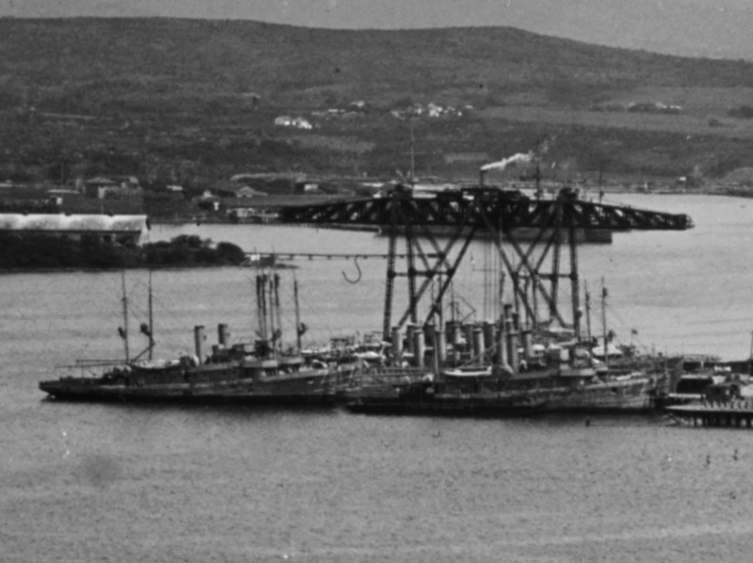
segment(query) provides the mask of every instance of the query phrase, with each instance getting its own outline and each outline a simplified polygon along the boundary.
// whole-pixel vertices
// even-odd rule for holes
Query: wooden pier
[[[682,424],[696,427],[700,426],[707,427],[753,428],[753,401],[733,401],[724,403],[703,403],[688,405],[672,406],[665,409],[667,414],[673,419]]]

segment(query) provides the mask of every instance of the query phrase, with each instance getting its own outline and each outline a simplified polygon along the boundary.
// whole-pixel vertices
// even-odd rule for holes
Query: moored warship
[[[637,355],[598,359],[590,346],[576,340],[533,345],[532,331],[518,327],[517,316],[508,309],[502,323],[465,324],[468,335],[464,342],[458,337],[461,327],[454,325],[449,326],[450,338],[446,339],[444,332],[431,325],[424,331],[410,330],[408,338],[413,341],[408,354],[403,354],[401,344],[393,347],[391,358],[410,357],[409,364],[365,369],[354,386],[345,393],[347,409],[362,413],[421,414],[485,416],[514,416],[557,412],[578,413],[642,413],[653,409],[667,382],[667,362],[661,358]],[[394,333],[393,342],[402,342],[402,335]],[[463,367],[448,367],[459,362],[469,362]]]
[[[279,317],[275,312],[279,305],[279,275],[257,275],[257,304],[259,312],[260,337],[252,344],[240,343],[230,344],[228,325],[218,324],[218,342],[208,354],[204,326],[194,327],[195,354],[182,356],[174,360],[128,360],[127,331],[122,334],[126,343],[126,361],[109,366],[83,361],[72,367],[85,371],[105,367],[104,374],[91,376],[66,376],[55,380],[41,381],[39,388],[55,399],[74,401],[162,402],[183,403],[228,403],[277,406],[296,405],[334,406],[339,390],[346,384],[358,365],[357,359],[347,362],[306,361],[299,353],[282,353]],[[154,345],[150,325],[142,325],[142,331],[149,336],[149,353]],[[298,352],[300,348],[301,323],[297,320]],[[127,307],[124,297],[124,312]]]

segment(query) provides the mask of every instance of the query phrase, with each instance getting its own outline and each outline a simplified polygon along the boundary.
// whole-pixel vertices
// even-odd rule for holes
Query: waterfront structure
[[[139,244],[142,235],[147,228],[147,217],[143,215],[45,214],[0,213],[0,233],[20,235],[40,235],[66,237],[72,240],[80,240],[82,236],[92,236],[104,242],[128,246]]]
[[[599,412],[610,411],[644,411],[654,406],[657,396],[665,391],[668,383],[667,363],[657,357],[595,358],[598,347],[589,330],[583,334],[578,265],[578,230],[683,230],[693,227],[690,217],[583,201],[572,189],[564,188],[552,200],[532,199],[507,191],[484,187],[437,193],[432,198],[414,197],[410,186],[398,186],[386,197],[282,209],[281,222],[340,225],[354,224],[388,226],[389,248],[382,337],[393,346],[385,364],[365,370],[358,385],[346,392],[348,409],[360,412],[376,412],[489,415],[499,416],[557,411]],[[494,281],[492,317],[487,323],[463,325],[461,336],[457,325],[444,322],[444,302],[458,267],[474,238],[485,238],[500,268],[490,275]],[[399,320],[393,323],[394,280],[401,276],[407,277],[408,305]],[[543,332],[554,329],[568,334],[569,342],[547,341],[545,356],[534,354],[534,344]],[[570,280],[570,318],[558,300],[561,279]],[[402,234],[405,240],[406,271],[397,271],[397,239]],[[515,229],[534,229],[537,233],[526,249]],[[448,241],[439,242],[434,234],[437,228],[452,231]],[[610,350],[608,333],[604,322],[602,350]],[[561,260],[561,246],[569,247],[569,260]],[[511,295],[502,312],[501,295]],[[423,250],[427,244],[435,251],[431,256]],[[540,303],[549,316],[541,314]],[[569,273],[562,264],[569,261]]]
[[[407,322],[423,326],[435,319],[471,242],[483,233],[502,265],[516,309],[526,315],[535,326],[540,322],[537,303],[546,304],[551,319],[563,327],[567,324],[559,302],[560,280],[570,280],[573,312],[580,308],[577,230],[682,230],[693,228],[692,220],[687,215],[664,213],[579,200],[566,187],[552,200],[539,200],[519,197],[498,189],[473,188],[439,193],[432,198],[414,198],[410,185],[398,185],[386,198],[366,198],[330,203],[285,207],[280,210],[280,222],[316,225],[362,225],[389,228],[385,302],[382,332],[385,339],[391,337],[393,296],[396,277],[406,277],[408,282],[408,307],[396,325],[403,329]],[[432,280],[438,280],[440,286],[433,296],[426,316],[420,323],[418,304],[421,299],[426,299]],[[397,239],[404,238],[406,271],[396,271]],[[515,229],[536,229],[538,235],[525,246],[515,235]],[[432,232],[434,228],[448,229],[452,235],[440,243]],[[561,249],[566,245],[569,249],[569,260],[561,260]],[[579,332],[580,320],[576,314],[572,320],[572,328]],[[437,256],[429,256],[423,249],[428,244]],[[509,243],[503,247],[502,236]],[[564,262],[569,262],[569,273]]]

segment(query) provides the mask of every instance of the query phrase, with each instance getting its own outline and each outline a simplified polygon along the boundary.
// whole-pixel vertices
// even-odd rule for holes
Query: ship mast
[[[303,333],[300,318],[300,309],[299,302],[298,283],[294,273],[294,296],[295,310],[296,332],[296,343],[299,356],[302,352],[302,342],[301,338]]]
[[[148,334],[149,344],[149,350],[148,354],[149,360],[153,359],[154,338],[153,336],[154,332],[153,327],[154,327],[153,318],[153,303],[152,280],[152,271],[150,267],[149,272],[148,299],[148,308],[149,330]]]
[[[604,360],[607,367],[609,367],[608,350],[608,339],[606,319],[606,306],[607,290],[604,284],[604,279],[602,276],[602,328],[603,336],[604,356]]]
[[[271,344],[271,350],[273,353],[273,357],[275,357],[277,353],[276,344],[276,332],[274,308],[274,280],[271,274],[269,278],[269,342],[267,343]],[[266,308],[266,302],[265,304],[265,310]]]
[[[258,274],[256,278],[257,315],[259,324],[259,332],[261,340],[266,341],[267,337],[266,310],[266,274]]]
[[[590,294],[588,290],[587,284],[588,283],[584,282],[585,292],[585,300],[586,320],[587,336],[587,340],[589,343],[592,341],[591,320],[590,298]]]
[[[126,364],[130,362],[129,340],[128,335],[128,303],[126,291],[125,276],[125,269],[121,271],[122,292],[123,318],[124,324],[121,333],[121,335],[124,341],[124,347]]]
[[[276,316],[277,332],[273,335],[276,352],[282,352],[282,319],[279,293],[280,275],[275,272],[272,277],[273,281],[273,293],[272,297],[274,302],[274,307],[271,312],[271,316]]]

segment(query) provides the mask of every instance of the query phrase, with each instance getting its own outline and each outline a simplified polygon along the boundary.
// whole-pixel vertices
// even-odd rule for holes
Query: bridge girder
[[[693,224],[689,216],[590,202],[570,197],[560,197],[554,200],[535,200],[498,190],[476,189],[447,193],[440,193],[431,198],[413,197],[410,190],[396,190],[390,197],[368,198],[329,203],[286,207],[281,210],[280,219],[283,223],[386,226],[390,225],[405,226],[405,216],[428,227],[437,226],[452,227],[470,212],[467,222],[468,227],[486,228],[486,223],[482,215],[492,218],[501,230],[520,228],[543,228],[550,223],[553,216],[560,212],[560,228],[624,230],[683,230],[692,228]],[[409,207],[412,212],[393,214],[393,206]]]

